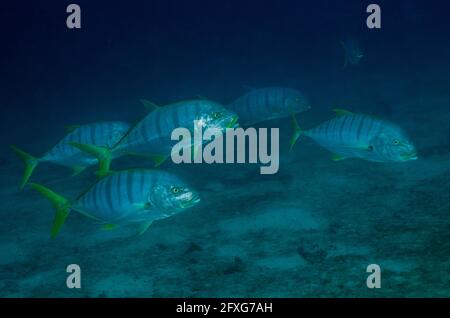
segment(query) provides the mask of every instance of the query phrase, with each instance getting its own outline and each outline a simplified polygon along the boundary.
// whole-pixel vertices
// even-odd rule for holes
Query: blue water
[[[67,1],[22,4],[9,1],[0,12],[1,55],[0,196],[0,296],[7,297],[432,297],[450,297],[450,195],[450,90],[450,41],[449,4],[445,1],[376,1],[382,8],[382,29],[368,29],[365,24],[368,1],[191,1],[162,0],[114,2],[78,0],[82,13],[82,29],[70,30],[65,26]],[[57,239],[49,239],[53,213],[51,204],[29,188],[19,189],[23,166],[6,145],[13,144],[39,156],[64,136],[64,126],[110,120],[136,122],[146,114],[138,99],[145,98],[162,105],[201,95],[225,104],[253,89],[270,86],[293,87],[310,97],[312,109],[297,116],[302,127],[310,128],[333,117],[333,107],[374,115],[395,122],[409,133],[418,150],[419,160],[400,163],[378,163],[354,159],[332,162],[330,153],[309,139],[300,139],[292,152],[287,151],[292,130],[289,118],[261,123],[258,127],[281,127],[280,171],[273,175],[259,175],[259,165],[178,165],[168,162],[159,167],[187,179],[203,198],[199,206],[155,223],[140,237],[133,228],[120,227],[112,231],[99,231],[99,226],[80,214],[72,212]],[[94,167],[73,178],[65,167],[42,164],[31,178],[72,199],[95,181]],[[358,42],[364,54],[360,64],[344,67],[344,53],[339,41],[350,36]],[[82,289],[66,288],[66,266],[75,263],[82,268]],[[368,264],[381,266],[381,289],[371,289],[366,286]],[[152,167],[147,160],[126,157],[113,164],[119,168]]]

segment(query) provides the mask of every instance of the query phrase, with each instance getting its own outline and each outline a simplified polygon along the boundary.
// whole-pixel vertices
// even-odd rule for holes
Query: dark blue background
[[[343,54],[338,41],[348,34],[358,37],[365,51],[365,63],[351,76],[370,85],[369,73],[375,70],[396,70],[401,76],[423,80],[422,70],[448,62],[449,54],[449,1],[332,1],[195,1],[168,0],[136,1],[79,1],[82,11],[82,30],[70,30],[66,28],[66,6],[73,1],[11,1],[2,3],[0,19],[1,45],[1,136],[3,142],[33,144],[39,136],[57,140],[63,125],[110,119],[136,120],[142,113],[137,98],[144,97],[162,104],[200,94],[225,103],[244,93],[246,86],[259,87],[270,85],[295,87],[306,91],[318,105],[325,102],[320,97],[333,95],[332,91],[339,92],[347,74],[342,72]],[[366,15],[365,8],[371,2],[379,3],[382,8],[382,30],[369,30],[365,25]],[[442,71],[449,71],[446,65]]]

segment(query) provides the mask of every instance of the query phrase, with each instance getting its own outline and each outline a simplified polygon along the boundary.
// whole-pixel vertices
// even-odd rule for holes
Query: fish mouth
[[[237,124],[239,118],[237,117],[239,116],[235,115],[233,116],[232,116],[230,121],[226,128],[235,128],[239,126],[238,122]]]
[[[195,205],[201,201],[200,196],[197,194],[193,194],[191,199],[187,201],[182,202],[182,208],[187,208],[191,207]]]
[[[402,159],[406,160],[404,161],[409,160],[417,160],[418,158],[417,153],[415,152],[413,153],[407,154],[402,156]]]

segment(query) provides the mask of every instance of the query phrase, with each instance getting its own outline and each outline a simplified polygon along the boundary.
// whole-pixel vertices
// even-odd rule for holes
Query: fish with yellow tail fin
[[[217,128],[224,132],[226,128],[237,127],[237,117],[235,113],[225,108],[220,104],[210,100],[197,99],[182,101],[164,106],[154,106],[149,102],[144,101],[142,102],[154,110],[149,113],[128,132],[114,147],[110,148],[78,142],[70,143],[75,147],[97,157],[100,163],[100,168],[97,174],[100,176],[104,176],[108,174],[111,162],[114,158],[127,155],[140,156],[151,159],[157,167],[160,165],[170,156],[173,147],[177,142],[171,139],[171,135],[174,129],[182,127],[187,129],[192,133],[197,129],[201,128],[205,131],[209,128]],[[192,141],[183,145],[183,149],[192,147]]]
[[[337,117],[327,121],[309,130],[301,130],[294,115],[293,119],[295,130],[294,135],[291,141],[291,150],[299,136],[306,136],[312,139],[333,153],[332,159],[336,161],[348,158],[360,158],[368,161],[383,162],[401,162],[418,159],[417,152],[413,143],[404,130],[394,123],[368,115],[356,114],[340,109],[335,109]]]
[[[97,159],[93,156],[89,155],[70,145],[71,142],[90,143],[100,146],[111,147],[115,145],[127,132],[131,128],[129,123],[116,121],[118,122],[101,122],[77,126],[67,126],[68,134],[63,138],[53,147],[42,156],[37,158],[29,154],[15,146],[11,146],[12,150],[22,159],[25,164],[25,169],[21,185],[22,189],[30,178],[34,170],[40,163],[47,162],[69,167],[73,169],[75,176],[88,167],[97,163]]]
[[[50,236],[55,237],[59,233],[69,214],[72,210],[80,213],[103,225],[102,230],[110,230],[119,225],[134,223],[139,225],[139,233],[143,234],[153,221],[169,217],[195,205],[200,201],[199,195],[182,180],[176,176],[166,172],[154,170],[125,170],[110,175],[101,179],[76,199],[71,201],[43,186],[31,182],[29,186],[38,191],[52,203],[56,212]]]

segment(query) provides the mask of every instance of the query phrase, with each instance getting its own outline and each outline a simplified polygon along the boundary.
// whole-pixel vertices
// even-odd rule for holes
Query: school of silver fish
[[[196,205],[200,202],[200,196],[188,183],[171,173],[156,169],[132,169],[120,171],[110,171],[112,159],[127,155],[149,157],[157,168],[169,157],[174,143],[170,137],[175,128],[183,127],[193,131],[194,122],[201,122],[204,128],[218,128],[223,132],[238,125],[248,126],[271,120],[292,116],[293,132],[290,148],[303,136],[310,138],[332,153],[332,159],[336,161],[348,158],[356,158],[376,162],[403,162],[418,159],[417,150],[407,133],[395,123],[370,115],[354,113],[336,108],[336,116],[308,130],[301,130],[295,115],[311,108],[310,100],[301,92],[292,88],[268,87],[251,90],[226,106],[214,101],[202,98],[182,101],[163,106],[159,106],[147,100],[140,100],[150,112],[134,125],[124,122],[100,122],[68,127],[68,133],[56,145],[39,157],[35,157],[15,146],[10,147],[26,163],[20,188],[27,184],[53,203],[56,212],[51,232],[52,238],[57,235],[72,210],[89,217],[105,229],[111,229],[124,224],[137,224],[142,235],[155,220],[169,217]],[[98,181],[74,199],[68,199],[42,185],[29,182],[35,168],[45,162],[72,168],[75,175],[98,163]],[[345,64],[357,65],[364,55],[355,41],[341,41],[346,57]],[[186,143],[185,148],[194,146]]]

